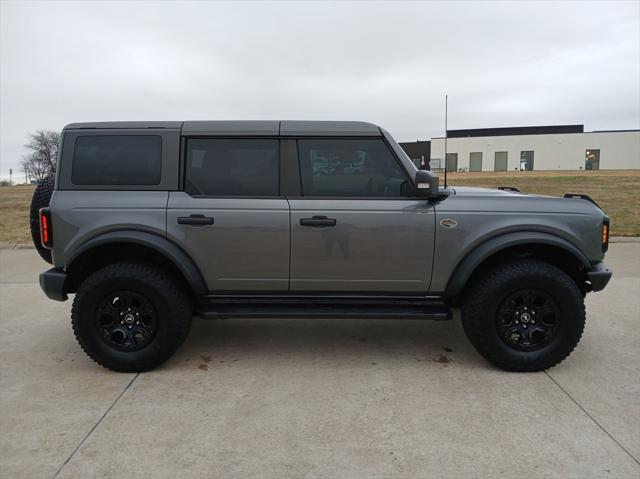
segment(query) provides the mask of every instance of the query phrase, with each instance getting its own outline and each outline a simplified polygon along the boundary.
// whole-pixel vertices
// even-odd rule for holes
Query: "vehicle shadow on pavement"
[[[315,319],[253,319],[205,320],[194,318],[192,329],[188,339],[175,356],[161,369],[172,369],[186,364],[204,371],[217,365],[249,360],[271,362],[274,366],[282,362],[289,365],[293,362],[306,365],[313,363],[318,366],[357,362],[400,361],[434,363],[440,366],[470,366],[494,369],[473,350],[466,337],[456,313],[452,321],[336,319],[321,320]]]

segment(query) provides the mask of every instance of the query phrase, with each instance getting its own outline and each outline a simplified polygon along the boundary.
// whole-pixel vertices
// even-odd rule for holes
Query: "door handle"
[[[314,216],[311,218],[300,218],[300,225],[303,226],[328,227],[336,226],[336,219],[325,217],[327,216]]]
[[[187,217],[177,217],[177,223],[186,225],[195,226],[199,226],[214,225],[214,217],[207,217],[203,215],[199,214],[193,214]]]

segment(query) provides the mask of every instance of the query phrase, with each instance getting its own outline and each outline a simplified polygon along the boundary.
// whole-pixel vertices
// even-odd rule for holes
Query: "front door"
[[[426,200],[409,197],[411,187],[407,174],[382,138],[333,139],[323,138],[298,139],[298,146],[302,197],[289,198],[291,210],[291,257],[290,290],[294,292],[425,294],[430,287],[435,223],[434,207]]]
[[[289,274],[289,209],[287,200],[279,194],[279,139],[268,138],[188,138],[186,142],[185,191],[170,192],[167,214],[167,234],[191,256],[199,267],[211,293],[250,292],[288,292]]]

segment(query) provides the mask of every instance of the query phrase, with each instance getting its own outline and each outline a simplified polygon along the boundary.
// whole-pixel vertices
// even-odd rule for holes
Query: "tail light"
[[[48,208],[42,208],[39,210],[40,230],[41,242],[44,247],[48,249],[51,249],[53,245],[53,236],[51,220],[51,216],[50,212]]]
[[[605,252],[608,250],[610,230],[610,221],[609,217],[605,216],[603,220],[602,231],[602,251]]]

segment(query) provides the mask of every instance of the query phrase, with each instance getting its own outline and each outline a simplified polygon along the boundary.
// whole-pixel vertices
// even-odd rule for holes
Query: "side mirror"
[[[415,182],[416,196],[426,198],[435,196],[439,194],[439,180],[438,176],[426,170],[418,170],[415,175]]]

